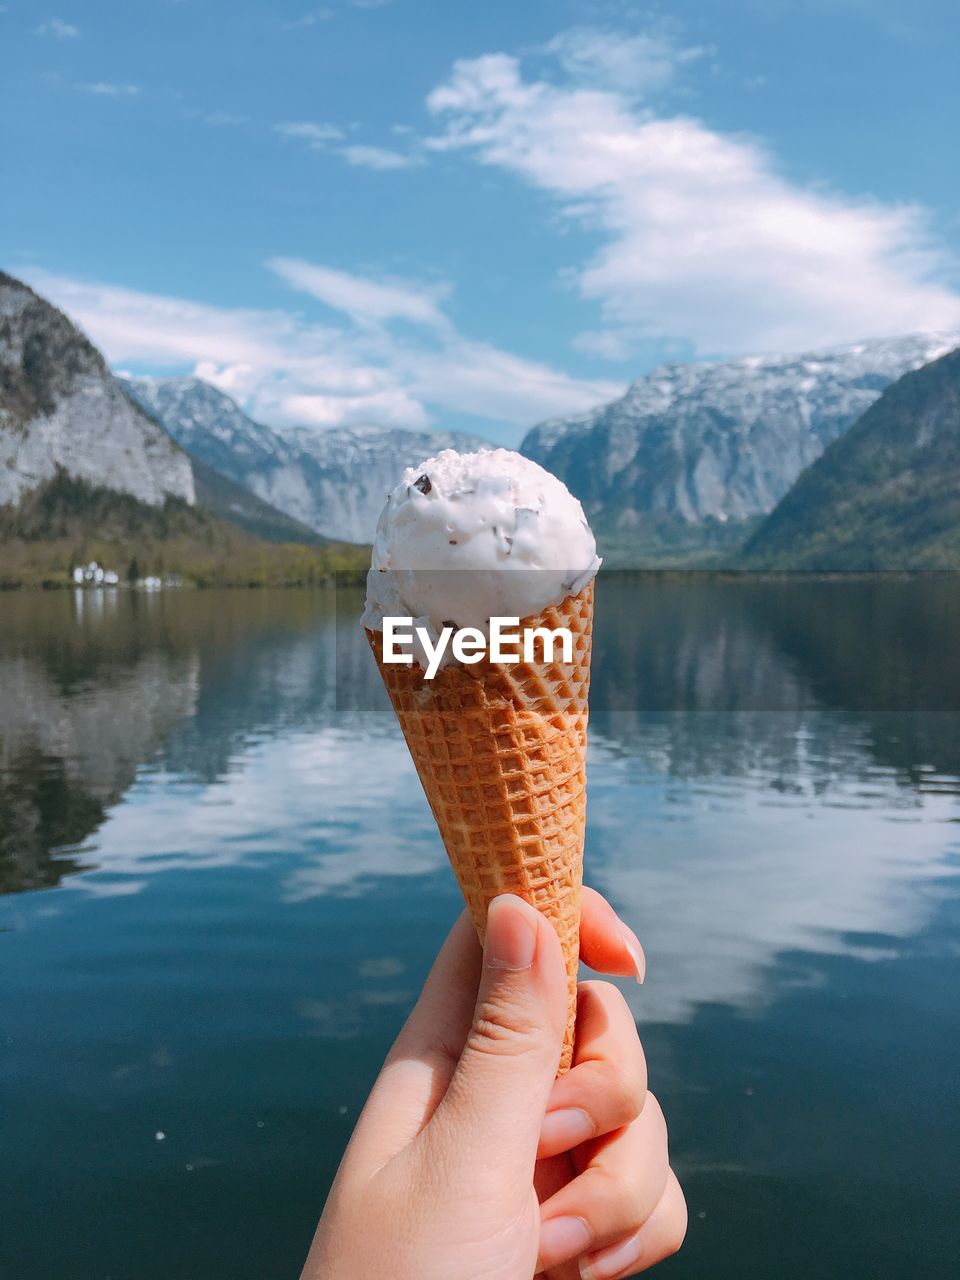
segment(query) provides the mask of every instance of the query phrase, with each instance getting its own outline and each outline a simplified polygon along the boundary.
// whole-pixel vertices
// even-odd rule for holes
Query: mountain
[[[272,542],[301,543],[315,545],[330,541],[305,525],[280,511],[194,456],[190,455],[192,463],[198,503],[208,511],[230,521],[254,536]]]
[[[52,478],[26,494],[16,506],[0,507],[0,588],[66,585],[73,566],[94,561],[117,572],[125,582],[148,576],[175,577],[196,586],[314,585],[329,582],[335,573],[346,574],[349,581],[361,581],[369,564],[369,549],[316,539],[323,545],[282,544],[257,538],[235,524],[212,514],[199,505],[168,497],[162,506],[147,504],[129,494],[87,484],[61,470]]]
[[[491,447],[489,440],[457,432],[415,431],[370,424],[358,424],[317,431],[301,428],[285,432],[286,438],[298,452],[316,508],[316,516],[305,510],[298,517],[322,532],[332,527],[345,530],[340,536],[369,543],[375,535],[377,521],[388,494],[399,481],[402,471],[448,448],[469,451]],[[280,506],[281,493],[274,501]]]
[[[745,547],[742,560],[748,566],[811,570],[960,569],[960,348],[896,381],[844,436],[832,443],[812,466],[806,470]]]
[[[346,426],[314,431],[302,427],[277,431],[251,420],[230,397],[197,378],[125,378],[124,388],[192,455],[280,511],[321,534],[350,541],[370,543],[387,493],[396,483],[402,470],[445,448],[474,449],[490,443],[465,434],[406,430],[373,425]]]
[[[95,560],[131,580],[138,576],[173,575],[198,585],[307,584],[325,581],[338,569],[359,576],[367,559],[362,549],[329,543],[190,457],[151,415],[130,399],[97,350],[63,314],[12,277],[0,274],[0,573],[0,587],[66,584],[73,566]],[[196,499],[200,498],[232,517],[224,520]],[[250,527],[271,537],[273,542],[251,535]]]
[[[193,377],[160,378],[146,377],[122,377],[120,381],[127,393],[161,424],[182,447],[221,474],[241,484],[243,476],[275,465],[276,457],[285,457],[286,447],[278,434],[248,418],[234,401],[211,385]]]
[[[193,505],[196,496],[191,462],[167,433],[127,398],[98,351],[64,314],[13,277],[0,271],[0,507],[17,504],[25,495],[61,472],[83,482],[130,495],[149,506],[159,506],[171,497]]]
[[[958,345],[960,335],[917,335],[873,341],[797,356],[753,356],[722,363],[662,366],[633,384],[621,399],[580,416],[546,422],[527,433],[520,450],[557,474],[583,502],[610,559],[632,555],[662,563],[702,554],[705,548],[735,545],[782,498],[797,477],[900,376]]]

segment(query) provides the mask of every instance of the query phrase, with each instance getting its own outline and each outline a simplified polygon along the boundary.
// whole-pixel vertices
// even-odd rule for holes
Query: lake
[[[69,593],[0,596],[0,1273],[18,1280],[270,1280],[296,1276],[340,1155],[374,1076],[461,901],[359,624],[357,592]],[[671,1129],[673,1159],[691,1207],[688,1241],[661,1274],[700,1280],[953,1277],[960,1248],[958,1197],[960,1014],[960,584],[951,577],[849,581],[662,579],[610,575],[599,582],[591,730],[586,876],[638,931],[648,953],[647,985],[624,984]]]

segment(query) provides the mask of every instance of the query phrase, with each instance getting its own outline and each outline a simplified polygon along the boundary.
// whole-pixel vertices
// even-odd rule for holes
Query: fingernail
[[[645,976],[646,965],[643,951],[638,939],[631,929],[620,919],[619,928],[623,942],[634,964],[637,983],[643,984]]]
[[[539,1265],[541,1269],[558,1265],[562,1262],[576,1257],[588,1249],[592,1241],[592,1233],[586,1222],[580,1217],[558,1217],[542,1224],[540,1235],[540,1252]]]
[[[487,967],[511,970],[524,970],[532,965],[536,949],[537,937],[537,920],[531,909],[526,910],[517,906],[521,899],[509,894],[505,894],[493,899],[488,910],[484,959]]]
[[[578,1108],[568,1108],[549,1113],[544,1118],[541,1130],[541,1143],[556,1152],[567,1151],[595,1136],[596,1132],[595,1122],[587,1112]]]
[[[640,1233],[636,1233],[629,1238],[599,1252],[588,1258],[583,1258],[580,1263],[580,1272],[581,1280],[606,1280],[619,1275],[639,1261],[643,1253],[643,1245]]]

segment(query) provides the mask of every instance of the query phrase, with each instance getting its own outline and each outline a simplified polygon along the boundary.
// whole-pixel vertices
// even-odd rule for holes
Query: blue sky
[[[771,349],[796,350],[923,328],[960,330],[960,178],[955,160],[960,6],[948,0],[676,0],[668,7],[582,1],[330,0],[325,4],[239,0],[10,0],[0,6],[0,35],[7,72],[0,98],[6,177],[0,208],[0,260],[77,317],[118,369],[164,373],[199,371],[270,423],[324,426],[359,420],[466,427],[511,444],[539,418],[586,409],[664,359],[708,358]]]

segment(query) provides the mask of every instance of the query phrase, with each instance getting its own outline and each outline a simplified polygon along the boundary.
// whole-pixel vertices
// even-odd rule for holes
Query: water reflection
[[[686,1021],[704,1001],[749,1008],[773,995],[773,964],[784,951],[803,951],[806,955],[845,954],[874,958],[889,954],[891,943],[920,932],[953,873],[949,853],[957,849],[955,781],[940,794],[923,794],[895,770],[875,762],[866,730],[834,713],[814,710],[797,717],[776,713],[741,713],[735,716],[671,715],[657,720],[629,754],[622,735],[597,727],[588,828],[594,881],[638,926],[657,968],[657,981],[630,997],[637,1014],[648,1020]]]
[[[80,845],[103,824],[107,812],[133,784],[139,766],[153,759],[177,722],[195,711],[199,673],[195,659],[156,651],[102,673],[94,684],[71,674],[66,685],[41,662],[24,654],[0,658],[0,893],[55,885],[65,875],[84,868],[84,855],[61,852]]]
[[[747,1005],[762,996],[769,963],[786,947],[815,953],[860,949],[850,936],[902,937],[921,928],[933,900],[928,883],[946,871],[954,829],[959,715],[928,709],[939,673],[946,706],[960,695],[960,677],[949,660],[959,620],[951,581],[837,583],[661,583],[615,578],[602,583],[594,678],[587,875],[640,924],[662,978],[635,1004],[647,1019],[684,1020],[702,1000]],[[86,871],[71,886],[93,896],[138,892],[159,872],[229,866],[267,867],[280,902],[335,895],[368,896],[373,921],[384,880],[446,875],[443,853],[356,621],[360,596],[256,593],[153,597],[77,592],[75,599],[25,596],[4,601],[0,662],[0,883],[5,892],[55,885],[67,872]]]
[[[358,595],[241,592],[133,596],[125,592],[0,596],[0,1005],[4,1012],[0,1081],[7,1160],[0,1165],[0,1202],[23,1206],[0,1233],[0,1273],[35,1280],[51,1275],[205,1276],[247,1280],[295,1272],[358,1108],[460,899],[358,622]],[[677,1275],[770,1279],[814,1274],[939,1280],[938,1259],[954,1258],[957,1011],[960,724],[957,596],[949,579],[847,583],[680,583],[604,579],[597,622],[588,815],[588,875],[637,926],[649,954],[648,984],[624,987],[638,1017],[692,1207],[691,1232]]]
[[[445,855],[431,828],[414,770],[387,724],[363,733],[326,728],[250,743],[234,754],[227,769],[211,784],[165,774],[149,776],[99,835],[96,857],[99,869],[112,880],[119,875],[137,878],[172,870],[248,865],[273,867],[274,888],[281,900],[292,902],[331,894],[353,896],[377,891],[385,878],[418,876],[445,867]],[[73,887],[96,893],[101,876],[89,875]]]

